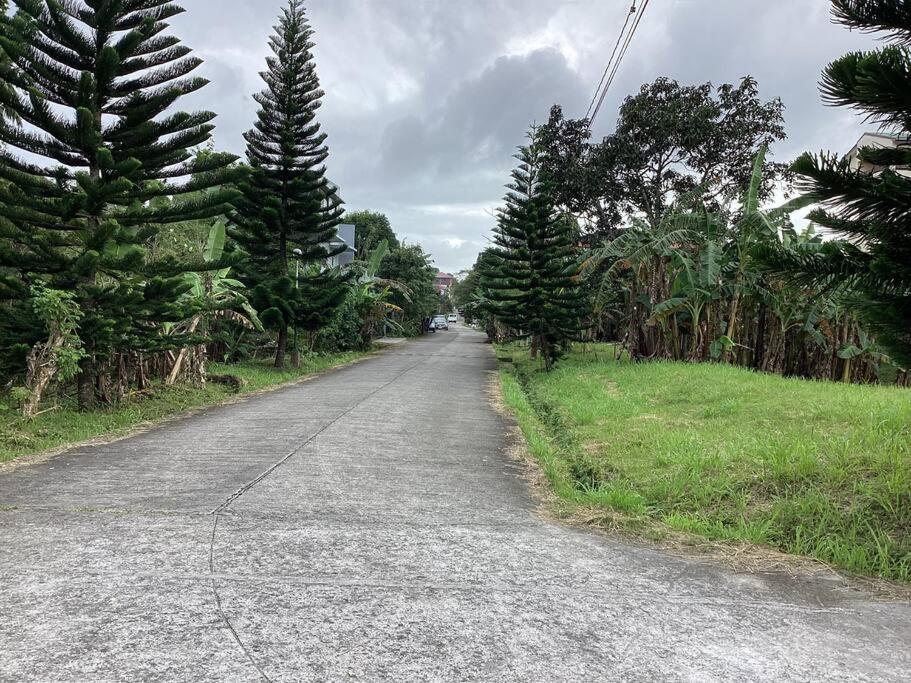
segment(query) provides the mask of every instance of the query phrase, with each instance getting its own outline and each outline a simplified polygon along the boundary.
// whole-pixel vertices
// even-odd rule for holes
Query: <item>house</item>
[[[863,134],[857,142],[844,157],[850,161],[851,169],[875,175],[882,173],[886,168],[863,161],[860,157],[860,151],[867,147],[891,149],[905,147],[911,147],[911,137],[904,135],[898,135],[876,132],[869,132]],[[841,237],[830,229],[815,223],[810,223],[816,234],[824,240],[837,239]],[[904,167],[892,167],[891,170],[903,176],[911,178],[911,169]],[[811,208],[819,208],[819,204]]]
[[[456,281],[453,275],[439,271],[434,279],[434,286],[439,294],[446,294]]]
[[[328,259],[327,264],[328,267],[344,266],[354,261],[355,257],[355,225],[351,224],[341,224],[337,226],[336,235],[326,246],[331,251],[335,251],[344,246],[344,250]]]
[[[905,148],[911,147],[911,139],[906,135],[893,135],[885,133],[865,133],[849,152],[847,156],[850,160],[852,169],[858,170],[876,175],[882,172],[885,168],[860,160],[860,151],[866,147],[891,149],[904,147]],[[911,170],[903,167],[891,169],[901,175],[911,178]]]

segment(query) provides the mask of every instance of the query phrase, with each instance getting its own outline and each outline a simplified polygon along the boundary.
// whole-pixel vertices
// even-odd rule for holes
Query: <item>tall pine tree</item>
[[[809,219],[834,231],[842,240],[825,243],[821,248],[803,251],[767,250],[763,258],[773,270],[807,286],[840,289],[851,307],[876,336],[878,342],[903,366],[911,369],[911,178],[893,167],[911,167],[911,102],[908,97],[911,87],[911,4],[905,0],[833,0],[833,13],[838,22],[851,29],[887,35],[894,43],[876,51],[851,53],[831,63],[824,72],[821,89],[828,104],[856,109],[901,141],[896,148],[866,148],[860,151],[860,159],[884,170],[875,174],[853,168],[851,160],[834,154],[802,155],[792,168],[804,180],[802,189],[826,207],[811,214]]]
[[[528,136],[529,144],[520,148],[516,158],[520,165],[513,171],[504,206],[499,212],[498,224],[494,232],[494,247],[490,250],[481,274],[483,288],[488,299],[486,306],[491,313],[520,337],[531,337],[533,353],[541,353],[546,369],[550,370],[568,341],[578,338],[586,308],[584,295],[575,277],[578,272],[578,251],[572,222],[556,212],[552,184],[544,172],[545,154],[537,128],[532,128]]]
[[[344,246],[334,250],[328,248],[343,214],[342,202],[335,187],[328,180],[324,163],[328,157],[325,135],[315,117],[324,93],[320,88],[313,53],[312,31],[301,0],[290,0],[269,43],[273,54],[267,58],[267,69],[261,75],[267,87],[254,97],[260,106],[254,128],[246,133],[248,161],[253,173],[244,188],[245,198],[235,215],[231,234],[249,256],[248,281],[254,288],[254,298],[264,323],[278,331],[275,367],[283,367],[291,327],[298,324],[309,330],[322,311],[313,309],[338,305],[347,277],[338,271],[311,276],[308,265],[320,263],[343,250]],[[289,268],[295,260],[300,264],[304,287],[296,287]],[[320,297],[302,296],[316,287],[323,290]]]
[[[79,400],[83,409],[94,406],[97,386],[105,386],[105,370],[113,353],[128,350],[161,350],[181,341],[162,334],[162,323],[178,321],[188,314],[177,301],[184,288],[181,272],[221,265],[149,261],[147,246],[161,226],[186,220],[207,218],[227,212],[235,192],[219,188],[227,179],[225,169],[236,157],[214,153],[195,160],[189,149],[210,140],[214,112],[186,113],[172,110],[179,98],[202,88],[208,81],[190,74],[202,63],[175,37],[166,35],[167,20],[184,10],[168,0],[12,0],[18,13],[4,24],[0,44],[12,63],[4,75],[9,88],[0,88],[0,104],[21,120],[0,120],[0,200],[0,298],[24,300],[33,284],[74,292],[83,317],[78,331],[87,352],[79,370]],[[174,202],[155,202],[160,197],[177,197]]]

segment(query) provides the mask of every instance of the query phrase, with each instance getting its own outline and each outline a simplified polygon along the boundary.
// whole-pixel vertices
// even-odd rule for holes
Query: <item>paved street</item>
[[[734,573],[549,523],[537,516],[519,465],[506,455],[509,427],[490,405],[487,386],[495,366],[492,352],[478,333],[457,328],[389,349],[381,356],[293,387],[197,415],[113,444],[80,448],[44,462],[0,470],[0,681],[199,680],[579,681],[584,680],[906,680],[911,672],[911,606],[873,602],[826,578],[795,580]]]

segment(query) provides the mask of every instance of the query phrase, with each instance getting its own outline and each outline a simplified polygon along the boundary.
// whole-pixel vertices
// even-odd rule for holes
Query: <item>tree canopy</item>
[[[399,240],[395,233],[387,216],[384,214],[367,210],[346,213],[343,220],[346,223],[355,225],[355,246],[358,259],[365,259],[379,244],[385,240],[389,248],[395,250],[399,245]]]
[[[559,356],[564,343],[578,337],[585,306],[583,294],[575,277],[580,269],[572,221],[557,213],[552,194],[552,184],[545,170],[545,154],[538,129],[532,128],[528,135],[529,144],[518,149],[517,163],[495,228],[490,260],[482,273],[483,285],[488,294],[488,307],[492,314],[510,328],[517,337],[531,337],[534,351],[541,353],[546,368],[550,369]]]
[[[626,99],[621,106],[615,131],[596,144],[591,142],[588,121],[567,119],[559,106],[553,108],[548,124],[542,128],[542,143],[547,150],[547,169],[554,182],[555,201],[582,220],[586,228],[601,237],[611,237],[627,216],[642,215],[654,228],[677,197],[701,188],[703,201],[714,209],[735,199],[750,180],[753,160],[762,148],[785,138],[782,101],[776,98],[763,103],[756,80],[747,76],[738,85],[724,84],[716,88],[709,83],[688,86],[663,76]],[[760,196],[767,199],[786,168],[785,164],[766,162]]]

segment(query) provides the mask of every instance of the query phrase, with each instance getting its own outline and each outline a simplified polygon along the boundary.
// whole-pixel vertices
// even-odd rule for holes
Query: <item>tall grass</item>
[[[611,353],[574,353],[551,374],[540,373],[519,350],[513,350],[514,364],[501,372],[505,400],[518,414],[526,435],[538,442],[532,450],[543,461],[559,496],[712,539],[744,540],[811,557],[851,571],[911,582],[911,390],[788,379],[718,364],[652,363],[638,364],[609,360]]]

